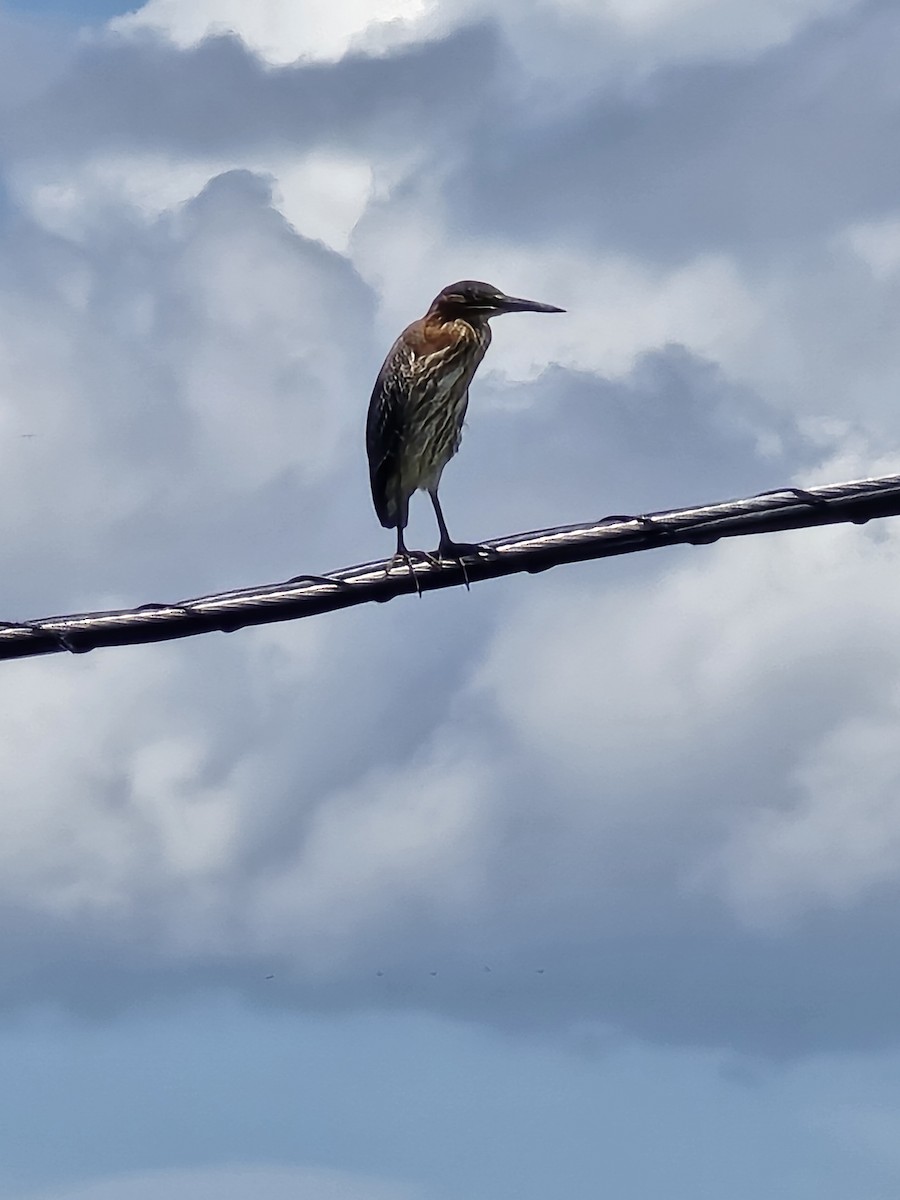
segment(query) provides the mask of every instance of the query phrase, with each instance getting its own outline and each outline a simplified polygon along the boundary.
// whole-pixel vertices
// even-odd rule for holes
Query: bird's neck
[[[488,318],[490,313],[486,311],[481,312],[460,306],[442,305],[433,305],[426,316],[426,322],[438,326],[460,323],[467,325],[477,332],[489,331]]]

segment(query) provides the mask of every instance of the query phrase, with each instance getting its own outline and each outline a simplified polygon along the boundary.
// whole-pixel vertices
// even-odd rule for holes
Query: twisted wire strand
[[[723,538],[848,522],[857,523],[900,514],[900,474],[808,488],[787,487],[718,503],[632,515],[613,515],[593,522],[515,534],[484,543],[489,553],[459,561],[438,562],[426,559],[390,569],[387,559],[349,567],[324,575],[301,574],[284,581],[170,602],[151,602],[129,609],[71,614],[16,622],[0,622],[0,660],[61,652],[79,654],[103,646],[148,643],[217,631],[231,633],[248,626],[302,618],[370,602],[385,602],[397,596],[468,584],[521,572],[537,573],[565,563],[592,560],[677,544],[706,545]]]

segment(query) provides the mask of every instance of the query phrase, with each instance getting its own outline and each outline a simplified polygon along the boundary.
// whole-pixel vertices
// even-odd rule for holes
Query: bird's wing
[[[369,404],[366,431],[366,442],[373,502],[378,517],[382,525],[389,528],[396,525],[399,515],[395,484],[398,475],[408,416],[408,397],[412,373],[412,353],[398,341],[389,353],[378,375]]]

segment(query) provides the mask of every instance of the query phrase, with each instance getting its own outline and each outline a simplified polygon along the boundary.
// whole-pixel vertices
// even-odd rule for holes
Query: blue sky
[[[877,1128],[886,1089],[875,1064],[814,1062],[787,1068],[724,1067],[706,1054],[609,1047],[572,1037],[566,1045],[503,1039],[415,1014],[301,1019],[290,1013],[252,1014],[217,996],[170,1011],[152,1008],[100,1026],[77,1025],[41,1014],[17,1024],[4,1038],[3,1054],[14,1099],[3,1107],[3,1125],[10,1150],[7,1170],[24,1190],[35,1178],[57,1182],[49,1195],[67,1194],[65,1181],[92,1163],[95,1172],[116,1179],[178,1171],[200,1191],[213,1163],[256,1170],[340,1169],[364,1179],[399,1179],[417,1195],[540,1196],[555,1188],[585,1198],[602,1185],[628,1197],[657,1193],[737,1196],[891,1195],[896,1155]],[[851,1126],[861,1117],[873,1125],[872,1146]],[[821,1102],[821,1088],[843,1092],[843,1106]],[[90,1101],[73,1106],[75,1091]],[[895,1057],[880,1068],[897,1070]]]
[[[660,552],[218,638],[5,665],[0,687],[0,1200],[282,1200],[523,1200],[551,1195],[679,1200],[894,1200],[900,1190],[899,970],[892,952],[900,909],[900,631],[895,603],[900,537],[886,522]],[[567,309],[565,316],[503,319],[473,388],[463,448],[441,485],[450,530],[465,539],[764,490],[896,471],[899,446],[900,182],[895,159],[897,6],[862,0],[660,0],[655,5],[498,2],[487,17],[475,0],[151,0],[141,8],[47,3],[0,7],[0,505],[4,620],[168,599],[370,560],[393,548],[370,508],[362,434],[369,391],[388,345],[447,281],[471,276]],[[434,545],[429,505],[414,501],[409,544]]]
[[[11,12],[18,12],[28,16],[39,14],[49,14],[55,17],[71,18],[78,21],[92,24],[137,9],[140,5],[129,5],[116,0],[87,0],[83,3],[71,4],[63,0],[6,0],[4,7]]]

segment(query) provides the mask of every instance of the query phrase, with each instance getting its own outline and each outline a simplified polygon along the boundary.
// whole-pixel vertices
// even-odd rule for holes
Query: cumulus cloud
[[[392,548],[370,511],[361,433],[369,388],[389,342],[449,278],[472,275],[568,308],[565,318],[506,317],[475,386],[461,458],[448,469],[442,494],[452,530],[467,538],[890,468],[898,444],[893,59],[896,12],[880,4],[770,3],[727,23],[707,4],[501,7],[488,25],[463,4],[374,11],[336,10],[313,46],[293,6],[154,3],[78,49],[35,93],[21,93],[1,138],[8,209],[0,229],[0,522],[5,540],[5,617],[169,598],[372,558]],[[262,962],[277,970],[282,1003],[311,1006],[408,1004],[499,1025],[551,1029],[586,1021],[660,1040],[723,1044],[778,1053],[897,1037],[896,1018],[873,982],[884,967],[879,935],[896,916],[898,658],[892,601],[898,539],[888,524],[876,530],[820,531],[649,555],[223,638],[6,666],[0,746],[0,901],[9,962],[3,1000],[117,1007],[135,994],[226,982],[240,989]],[[563,38],[615,35],[633,59],[542,103],[543,77],[522,45],[539,45],[546,22]],[[427,504],[415,504],[411,541],[428,546],[434,535]]]
[[[377,37],[385,28],[419,17],[428,6],[421,0],[353,0],[339,5],[323,2],[308,4],[301,9],[288,0],[270,0],[251,6],[236,0],[216,0],[212,3],[196,0],[181,4],[170,0],[151,0],[138,10],[111,21],[110,28],[126,34],[149,29],[164,34],[180,47],[190,47],[212,34],[224,32],[234,33],[269,62],[286,63],[299,59],[336,60],[368,37]]]
[[[845,0],[767,0],[752,7],[719,0],[559,0],[551,5],[532,0],[516,4],[505,1],[492,7],[492,19],[500,23],[509,42],[529,70],[561,86],[559,68],[565,61],[567,82],[573,74],[587,76],[591,55],[594,75],[642,74],[672,63],[747,57],[789,41],[810,24],[851,11],[856,3]],[[484,10],[472,0],[385,0],[374,3],[312,4],[300,9],[284,0],[264,0],[250,7],[238,0],[150,0],[143,7],[111,22],[111,28],[127,37],[152,29],[185,49],[214,34],[235,33],[268,63],[283,64],[298,60],[336,60],[351,50],[379,51],[441,36],[481,18]]]

